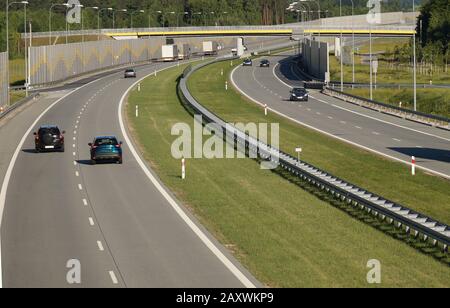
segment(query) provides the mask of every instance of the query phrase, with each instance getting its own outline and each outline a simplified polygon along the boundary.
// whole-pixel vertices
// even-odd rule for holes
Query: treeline
[[[416,49],[417,61],[421,66],[429,67],[430,73],[436,70],[442,70],[439,66],[444,67],[444,71],[447,72],[450,59],[450,51],[449,47],[450,33],[450,0],[429,0],[424,2],[420,9],[420,14],[417,23]],[[391,60],[395,62],[412,64],[412,39],[409,43],[402,46],[395,46],[393,50],[390,50],[386,53],[392,56]]]
[[[285,11],[292,0],[80,0],[84,6],[83,15],[85,29],[97,29],[97,11],[91,7],[112,8],[117,10],[126,9],[128,12],[115,12],[115,27],[120,28],[127,28],[131,26],[131,14],[133,19],[133,27],[140,27],[182,26],[191,25],[197,26],[210,25],[271,25],[297,21],[297,14]],[[52,4],[66,2],[66,0],[29,0],[27,19],[32,21],[34,32],[49,31],[49,9]],[[10,32],[9,36],[11,56],[17,56],[22,53],[20,35],[24,31],[23,4],[15,4],[10,7]],[[52,11],[51,23],[53,31],[64,31],[66,26],[65,21],[65,6],[55,6]],[[320,0],[322,16],[340,16],[339,0]],[[6,0],[0,0],[0,49],[5,51],[6,41],[6,18],[5,14]],[[389,11],[408,10],[411,5],[411,0],[384,1],[382,7],[384,12]],[[113,12],[104,9],[100,15],[100,28],[113,28]],[[354,0],[356,14],[368,13],[367,0]],[[342,0],[342,6],[343,15],[351,15],[351,0]],[[318,9],[316,2],[305,2],[304,6],[315,12],[316,18]],[[79,30],[82,25],[70,25],[72,30]],[[144,14],[138,11],[145,10]],[[184,12],[189,12],[185,16]]]

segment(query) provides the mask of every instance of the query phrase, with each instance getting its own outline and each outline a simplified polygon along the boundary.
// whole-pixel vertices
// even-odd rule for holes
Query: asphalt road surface
[[[450,178],[450,132],[394,117],[354,105],[322,94],[317,91],[311,91],[311,96],[309,102],[290,102],[289,99],[291,87],[303,85],[302,78],[296,70],[292,55],[270,56],[272,68],[259,68],[259,61],[254,61],[254,67],[239,67],[232,73],[233,81],[243,94],[258,103],[265,104],[272,110],[319,131],[344,141],[398,161],[410,163],[412,155],[417,158],[418,167],[439,175]]]
[[[65,131],[66,153],[34,153],[34,137],[30,133],[26,138],[12,172],[6,196],[1,229],[2,275],[4,287],[242,287],[260,284],[186,212],[205,238],[201,239],[151,181],[130,151],[130,144],[124,143],[124,165],[107,164],[89,165],[89,144],[96,135],[115,135],[125,142],[118,118],[118,109],[121,97],[136,80],[124,78],[122,72],[100,77],[72,92],[61,92],[64,97],[37,121],[31,133],[44,124],[56,124]],[[44,106],[37,103],[26,110],[28,117],[21,123],[12,120],[0,128],[0,134],[13,140],[19,140],[40,112],[52,102]],[[81,267],[81,284],[68,284],[67,274],[72,268],[67,267],[69,260],[79,260]],[[138,68],[138,77],[144,77],[155,70],[155,64]],[[21,132],[12,134],[4,133],[12,127]],[[158,64],[159,69],[171,64]],[[215,244],[207,247],[207,240]]]

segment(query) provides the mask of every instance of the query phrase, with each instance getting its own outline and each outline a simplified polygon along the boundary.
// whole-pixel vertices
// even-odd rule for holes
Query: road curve
[[[272,68],[248,67],[237,67],[232,74],[232,81],[241,93],[257,103],[266,104],[270,109],[295,121],[333,137],[383,156],[409,164],[413,155],[417,158],[418,167],[446,178],[450,178],[450,132],[394,117],[364,108],[324,95],[317,91],[311,91],[311,97],[309,102],[289,102],[289,92],[292,87],[303,85],[303,81],[295,68],[292,54],[271,57],[272,62]]]
[[[125,142],[118,119],[119,100],[135,81],[122,79],[122,72],[100,78],[65,96],[39,119],[31,131],[36,131],[41,124],[56,124],[66,131],[66,153],[34,154],[33,135],[27,135],[24,144],[20,149],[8,183],[1,228],[2,275],[3,287],[229,287],[262,286],[184,210],[183,214],[194,222],[206,239],[215,245],[215,252],[198,236],[150,180],[130,151],[130,144],[124,143],[124,165],[90,165],[88,144],[95,135],[115,135]],[[79,260],[81,267],[81,284],[67,284],[68,260]],[[147,76],[155,70],[155,64],[138,68],[138,77]],[[238,273],[230,271],[223,259],[230,262]],[[158,64],[160,69],[170,64]]]

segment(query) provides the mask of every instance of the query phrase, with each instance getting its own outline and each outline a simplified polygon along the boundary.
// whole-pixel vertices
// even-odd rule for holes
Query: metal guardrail
[[[18,108],[32,100],[33,100],[39,97],[40,94],[38,93],[33,93],[27,97],[17,102],[2,112],[0,112],[0,120],[13,111]]]
[[[450,119],[445,117],[423,113],[404,108],[399,107],[380,102],[375,101],[361,97],[349,94],[327,87],[323,91],[324,94],[334,97],[359,106],[367,108],[412,121],[443,129],[450,130]]]
[[[450,226],[439,222],[434,219],[391,201],[345,181],[307,163],[299,160],[248,135],[229,124],[200,104],[191,94],[187,86],[187,81],[193,72],[213,63],[230,60],[236,58],[224,58],[186,69],[178,85],[178,89],[184,102],[203,118],[206,123],[213,123],[222,129],[227,142],[233,140],[233,146],[240,145],[250,152],[257,155],[262,159],[273,163],[335,197],[354,206],[363,209],[403,230],[417,239],[420,235],[424,241],[432,240],[432,244],[439,245],[447,253],[450,242]]]

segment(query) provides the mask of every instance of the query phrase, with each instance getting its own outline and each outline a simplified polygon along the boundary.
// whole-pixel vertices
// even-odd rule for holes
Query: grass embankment
[[[450,223],[450,182],[446,180],[420,172],[415,178],[410,175],[409,167],[403,164],[394,162],[313,131],[274,114],[265,117],[261,108],[245,99],[236,90],[225,91],[224,85],[232,68],[229,63],[219,63],[207,67],[197,72],[191,77],[189,85],[194,96],[208,108],[229,122],[280,123],[280,143],[281,149],[296,156],[294,149],[300,146],[305,150],[301,157],[312,164],[346,180],[399,203],[412,208],[444,222]],[[217,74],[224,68],[224,76]]]
[[[180,180],[180,161],[172,158],[171,145],[176,138],[170,134],[173,124],[181,122],[193,126],[193,119],[182,106],[176,94],[177,81],[184,67],[180,67],[163,72],[156,77],[147,78],[142,84],[142,92],[133,91],[130,96],[127,111],[133,134],[139,143],[146,158],[163,181],[196,215],[211,232],[236,255],[239,260],[261,281],[271,286],[282,287],[366,287],[367,261],[374,258],[381,260],[383,277],[382,286],[450,286],[450,268],[381,233],[361,222],[351,219],[344,212],[333,207],[272,172],[260,170],[259,164],[249,159],[187,160],[187,181]],[[252,106],[230,91],[224,96],[222,87],[225,81],[217,77],[221,66],[212,66],[195,75],[191,87],[195,88],[196,95],[203,91],[202,96],[210,97],[213,91],[219,96],[213,102],[225,109],[239,106],[239,111],[245,105]],[[140,117],[134,118],[135,104],[139,105]]]
[[[425,113],[448,117],[450,118],[450,89],[417,89],[417,96],[418,110]],[[402,102],[402,107],[406,108],[413,109],[414,105],[413,93],[413,89],[393,89],[379,88],[373,90],[373,99],[377,101],[397,106],[400,106],[399,102]],[[366,98],[370,98],[370,93],[369,89],[345,89],[347,93]]]
[[[389,63],[383,60],[392,56],[388,54],[393,52],[396,46],[401,47],[408,43],[408,39],[385,39],[377,39],[373,40],[372,53],[383,53],[380,57],[377,79],[378,83],[408,84],[412,84],[413,80],[412,72],[401,69],[397,69],[389,65]],[[419,68],[417,71],[417,82],[423,84],[429,84],[431,79],[434,84],[450,84],[450,72],[444,73],[446,72],[434,73],[432,76],[421,74]],[[358,55],[355,55],[355,81],[358,83],[370,83],[370,66],[361,64],[362,57]],[[336,57],[330,55],[330,76],[332,81],[340,81],[341,77],[341,70],[340,63]],[[352,65],[344,65],[344,82],[352,82]],[[368,43],[356,48],[356,54],[369,54],[369,45]],[[347,48],[351,48],[350,44]]]

